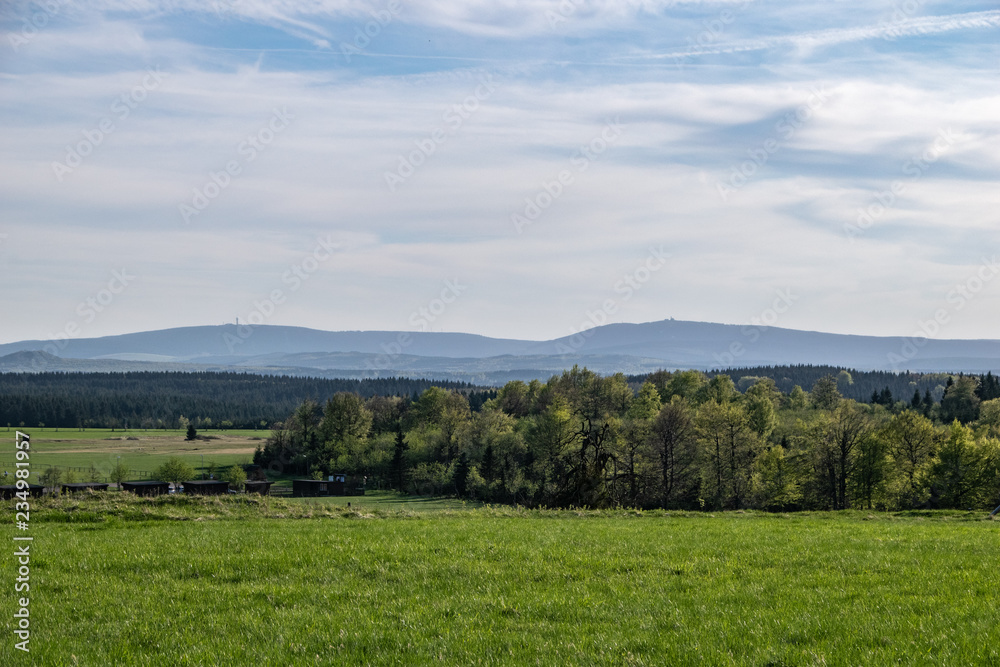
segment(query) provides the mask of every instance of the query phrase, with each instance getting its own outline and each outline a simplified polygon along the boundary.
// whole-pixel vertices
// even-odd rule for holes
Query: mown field
[[[3,595],[4,642],[0,646],[0,664],[89,665],[413,664],[678,665],[987,665],[1000,663],[996,558],[1000,544],[1000,524],[977,514],[943,513],[884,514],[846,513],[783,515],[541,511],[489,508],[427,512],[247,498],[129,500],[116,493],[95,500],[48,500],[32,512],[31,655],[16,653],[11,636],[14,593]],[[0,585],[12,592],[15,563],[10,555],[0,558]],[[15,531],[8,522],[1,531],[8,545]]]
[[[48,466],[57,466],[64,470],[74,469],[79,481],[86,481],[85,472],[92,465],[97,469],[102,482],[119,458],[134,471],[150,473],[172,456],[177,456],[189,463],[200,473],[208,469],[213,462],[217,468],[251,462],[255,448],[269,433],[262,430],[211,430],[199,432],[199,440],[185,441],[186,432],[182,430],[149,430],[71,429],[27,429],[31,437],[31,461],[33,472],[32,482]],[[13,445],[15,432],[1,433],[10,443],[0,454],[0,474],[5,470],[13,471]]]

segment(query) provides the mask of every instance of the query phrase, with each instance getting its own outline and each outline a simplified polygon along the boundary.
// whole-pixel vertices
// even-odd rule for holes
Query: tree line
[[[554,507],[613,507],[788,510],[865,508],[875,509],[993,507],[1000,497],[1000,404],[993,376],[946,376],[940,401],[916,388],[909,399],[866,403],[842,396],[840,372],[819,377],[807,391],[797,384],[785,393],[768,377],[737,383],[727,374],[707,375],[698,371],[658,372],[643,378],[640,385],[621,374],[604,376],[576,367],[544,382],[510,382],[475,410],[463,392],[432,386],[415,397],[368,397],[341,391],[322,404],[306,400],[274,428],[253,459],[274,474],[317,476],[336,473],[367,476],[370,482],[416,494],[451,494],[480,501]]]
[[[830,375],[837,378],[838,389],[843,397],[853,399],[859,402],[878,402],[871,399],[876,393],[881,401],[890,396],[897,400],[909,401],[916,390],[923,395],[929,392],[934,401],[940,401],[946,388],[947,380],[954,374],[946,373],[930,373],[879,371],[862,371],[825,365],[785,365],[733,368],[705,372],[709,378],[722,374],[730,375],[742,392],[759,377],[767,377],[773,380],[778,390],[788,394],[795,385],[808,388],[821,378]],[[1000,390],[992,373],[980,377],[987,380],[983,387],[997,393],[988,398],[1000,398]],[[648,375],[628,376],[630,383],[637,387]]]
[[[264,428],[283,419],[306,399],[324,401],[338,392],[353,392],[361,396],[386,395],[413,396],[435,384],[467,394],[473,405],[479,405],[494,393],[463,382],[438,382],[395,377],[358,380],[259,375],[250,373],[178,372],[79,373],[49,372],[45,373],[0,373],[0,423],[14,426],[70,428],[127,428],[131,429],[186,428],[191,423],[197,428]]]

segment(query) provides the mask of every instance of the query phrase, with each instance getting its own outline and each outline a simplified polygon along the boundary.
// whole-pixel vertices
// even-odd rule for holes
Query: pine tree
[[[463,498],[467,496],[468,490],[468,480],[470,471],[470,467],[467,454],[464,450],[457,461],[453,475],[453,481],[456,491],[458,497]]]
[[[396,433],[394,452],[391,468],[392,480],[397,491],[402,493],[404,489],[405,479],[405,453],[408,447],[405,441],[402,426],[400,426]]]
[[[986,375],[980,376],[980,381],[975,393],[982,401],[991,400],[996,398],[1000,398],[1000,382],[990,371]]]
[[[488,443],[483,453],[482,470],[484,479],[488,482],[492,482],[495,477],[496,460],[492,443]]]
[[[919,390],[915,390],[915,391],[910,403],[911,409],[917,411],[921,410],[922,403],[920,394]]]

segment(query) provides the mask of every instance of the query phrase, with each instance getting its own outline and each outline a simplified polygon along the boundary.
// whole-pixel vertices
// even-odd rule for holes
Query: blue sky
[[[592,324],[682,319],[876,335],[924,334],[942,338],[1000,338],[1000,243],[1000,9],[988,2],[781,2],[389,1],[115,0],[83,2],[12,3],[0,15],[0,280],[5,308],[0,342],[59,336],[88,337],[177,326],[246,321],[340,330],[440,330],[534,339],[563,336]]]

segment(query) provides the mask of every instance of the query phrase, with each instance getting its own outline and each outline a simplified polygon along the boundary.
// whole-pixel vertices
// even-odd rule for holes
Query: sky
[[[98,336],[233,321],[339,330],[458,331],[505,338],[550,339],[603,323],[693,320],[843,333],[951,338],[1000,338],[1000,72],[1000,11],[995,2],[838,0],[820,3],[780,1],[360,0],[48,0],[5,3],[0,15],[0,341]]]

